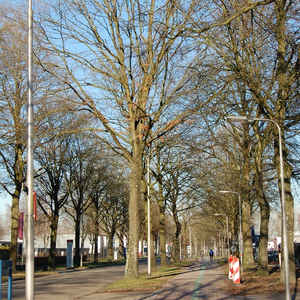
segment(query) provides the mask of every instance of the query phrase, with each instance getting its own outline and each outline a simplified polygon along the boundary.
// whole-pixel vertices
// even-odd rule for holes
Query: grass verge
[[[126,264],[126,260],[108,260],[102,259],[104,260],[100,260],[97,262],[85,262],[83,263],[83,267],[88,268],[95,268],[109,266],[120,265],[124,265]]]
[[[221,258],[217,260],[216,260],[219,265],[222,266],[227,266],[228,264],[229,263],[227,258]]]
[[[137,279],[124,279],[115,282],[103,288],[100,292],[118,292],[139,291],[143,291],[154,290],[158,289],[168,280],[179,273],[183,268],[189,266],[192,262],[181,262],[174,265],[164,268],[160,268],[155,272],[151,273],[151,277],[148,277],[148,274],[140,274],[140,277]]]

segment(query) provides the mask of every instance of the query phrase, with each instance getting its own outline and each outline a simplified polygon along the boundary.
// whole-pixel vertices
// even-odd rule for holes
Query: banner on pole
[[[18,221],[18,238],[21,240],[23,240],[23,236],[24,222],[24,212],[23,212],[21,213],[20,213]]]
[[[36,222],[37,218],[37,206],[36,197],[36,193],[34,190],[33,194],[34,206],[34,219]]]

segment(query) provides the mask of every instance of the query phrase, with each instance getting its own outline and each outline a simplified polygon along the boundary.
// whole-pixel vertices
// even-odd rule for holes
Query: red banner
[[[37,206],[36,197],[36,193],[34,190],[33,194],[34,206],[34,219],[36,222],[37,218]]]
[[[23,240],[23,236],[24,220],[24,213],[20,213],[18,221],[18,238],[21,240]]]

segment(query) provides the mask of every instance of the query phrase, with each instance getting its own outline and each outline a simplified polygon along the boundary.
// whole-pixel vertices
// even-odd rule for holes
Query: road
[[[138,291],[114,293],[100,293],[101,288],[124,277],[125,266],[115,266],[99,268],[87,270],[75,270],[49,276],[44,276],[35,278],[35,300],[53,299],[58,300],[97,300],[101,299],[106,300],[194,300],[198,299],[217,300],[241,300],[245,299],[252,300],[285,300],[285,294],[260,295],[234,296],[225,292],[222,286],[233,283],[227,277],[220,266],[215,261],[211,262],[207,260],[201,260],[193,263],[179,274],[164,284],[161,289],[154,291]],[[13,280],[12,297],[14,300],[25,299],[25,280]],[[147,273],[147,261],[140,261],[139,269],[141,273]],[[2,289],[2,299],[7,299],[7,283],[4,283]],[[293,300],[300,300],[300,294],[291,294]]]
[[[35,278],[35,300],[47,300],[51,299],[60,300],[66,300],[87,299],[91,298],[91,295],[98,293],[100,289],[107,285],[124,277],[125,265],[119,266],[111,266],[92,269],[66,271],[58,274],[38,277]],[[25,280],[13,280],[12,289],[12,298],[15,300],[25,300]],[[139,264],[139,272],[142,273],[147,272],[147,262],[143,260]],[[2,283],[2,299],[7,299],[7,283]]]

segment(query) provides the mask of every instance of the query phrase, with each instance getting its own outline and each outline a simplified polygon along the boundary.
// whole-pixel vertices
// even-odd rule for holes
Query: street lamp
[[[151,227],[150,216],[151,218],[150,211],[150,169],[149,164],[150,166],[150,159],[148,155],[147,162],[147,171],[148,175],[147,189],[147,207],[148,213],[147,211],[148,225],[148,237],[147,244],[148,264],[148,277],[151,277],[151,255],[150,251],[151,235],[151,230],[150,225]]]
[[[27,185],[28,189],[26,219],[26,289],[25,293],[26,295],[26,300],[30,300],[34,299],[34,239],[33,198],[33,158],[34,136],[34,119],[33,98],[32,100],[33,92],[33,21],[32,0],[28,0],[28,100],[27,123],[27,133],[28,131],[27,140]]]
[[[224,214],[213,214],[216,216],[225,216],[226,218],[226,223],[227,235],[227,239],[228,250],[227,252],[229,258],[229,250],[230,252],[229,247],[229,239],[228,224],[228,216]]]
[[[237,194],[239,199],[239,223],[240,227],[239,240],[239,249],[240,253],[241,269],[241,274],[243,274],[243,241],[242,236],[243,238],[242,231],[242,223],[241,206],[241,199],[240,194],[234,191],[230,191],[220,190],[219,192],[224,194],[226,193],[230,193]]]
[[[279,125],[276,121],[270,119],[262,118],[254,118],[246,116],[227,116],[227,119],[231,120],[235,122],[245,122],[262,121],[271,122],[276,125],[278,130],[279,136],[279,143],[280,165],[280,170],[281,192],[281,196],[282,218],[282,222],[283,254],[285,260],[284,264],[285,282],[285,286],[286,300],[290,300],[290,295],[289,272],[289,263],[288,265],[289,258],[288,254],[287,233],[287,226],[285,206],[285,197],[284,178],[283,157],[282,152],[282,148],[281,129]]]

